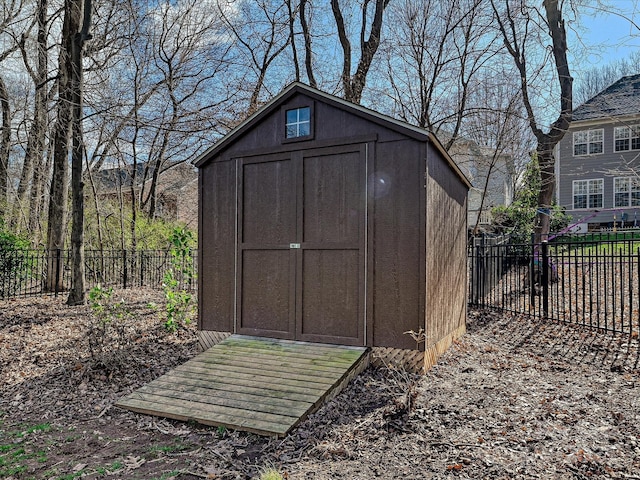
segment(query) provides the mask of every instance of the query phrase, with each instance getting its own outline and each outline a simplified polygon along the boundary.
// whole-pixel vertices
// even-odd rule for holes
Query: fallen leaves
[[[273,466],[293,479],[368,478],[441,478],[448,475],[463,478],[620,478],[638,476],[640,462],[640,412],[637,401],[640,396],[638,340],[588,333],[576,328],[495,312],[471,311],[468,331],[424,377],[372,368],[356,378],[342,393],[304,421],[286,439],[275,440],[229,430],[220,436],[218,429],[126,412],[112,406],[116,399],[195,355],[195,329],[181,331],[179,335],[167,335],[156,312],[144,307],[149,300],[161,302],[161,292],[130,291],[126,300],[139,312],[138,335],[126,352],[131,361],[121,366],[91,363],[83,334],[87,310],[81,307],[70,309],[60,301],[29,299],[1,304],[0,337],[8,347],[0,349],[0,439],[10,431],[19,432],[9,440],[31,451],[45,451],[46,461],[29,460],[27,478],[58,478],[83,475],[133,479],[178,477],[182,479],[248,479],[256,476],[261,466]],[[43,423],[43,417],[54,426],[47,432],[27,433],[26,426]],[[57,474],[45,476],[52,468]]]

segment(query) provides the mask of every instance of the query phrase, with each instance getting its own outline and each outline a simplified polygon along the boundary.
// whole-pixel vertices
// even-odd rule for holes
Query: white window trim
[[[311,111],[310,107],[306,106],[299,107],[293,108],[287,111],[287,113],[290,111],[296,111],[296,120],[292,122],[285,122],[285,131],[286,133],[289,127],[294,127],[296,131],[294,136],[287,136],[285,132],[285,138],[292,139],[307,137],[311,136],[310,135],[311,129]],[[307,109],[309,112],[309,119],[305,120],[300,120],[300,114],[303,109]],[[303,125],[307,125],[309,133],[304,135],[300,134],[300,130]]]
[[[613,208],[638,208],[637,204],[636,206],[632,205],[632,193],[639,191],[637,189],[635,192],[632,188],[631,181],[637,177],[631,176],[627,176],[625,177],[614,177],[613,182],[613,189],[612,202]],[[619,179],[626,180],[628,184],[628,188],[627,192],[618,192],[616,189],[616,180],[621,180]],[[627,193],[627,205],[616,205],[616,193]]]
[[[583,211],[592,210],[596,208],[604,208],[604,197],[605,199],[604,190],[604,178],[597,178],[593,179],[580,179],[572,181],[572,210],[579,210]],[[602,207],[589,207],[589,182],[600,182],[602,185]],[[580,208],[575,206],[575,186],[577,182],[587,182],[587,206],[583,208],[581,206]]]
[[[615,153],[635,151],[639,151],[640,148],[635,148],[637,149],[632,148],[632,140],[635,138],[640,138],[640,136],[636,137],[632,136],[632,130],[634,127],[640,129],[640,125],[624,125],[620,126],[614,127],[613,142],[613,152]],[[627,129],[629,134],[628,138],[629,144],[629,149],[623,150],[616,150],[616,131],[620,129]]]
[[[572,137],[572,157],[583,157],[599,155],[604,154],[604,148],[605,144],[604,137],[604,128],[597,129],[592,129],[586,130],[574,131]],[[589,138],[592,132],[600,132],[603,141],[596,143],[602,143],[602,151],[597,153],[589,153],[589,144],[597,142],[590,142]],[[586,141],[587,149],[587,153],[575,155],[575,151],[576,141],[575,143],[576,134],[580,133],[587,133],[587,143]]]

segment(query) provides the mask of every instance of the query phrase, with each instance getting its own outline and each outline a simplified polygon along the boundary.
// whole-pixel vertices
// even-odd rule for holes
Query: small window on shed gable
[[[286,111],[285,137],[288,139],[303,137],[307,137],[311,135],[311,111],[310,107],[302,107],[289,110]]]

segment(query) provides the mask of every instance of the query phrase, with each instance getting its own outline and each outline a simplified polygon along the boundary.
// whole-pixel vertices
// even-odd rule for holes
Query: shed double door
[[[364,345],[365,226],[366,208],[366,149],[360,145],[293,152],[285,154],[243,158],[239,160],[238,179],[238,224],[236,329],[238,333],[306,341],[353,345]]]

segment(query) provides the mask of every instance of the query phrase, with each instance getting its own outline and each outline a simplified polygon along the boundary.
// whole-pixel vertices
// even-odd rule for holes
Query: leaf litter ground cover
[[[130,313],[110,335],[108,346],[91,356],[88,338],[96,334],[89,307],[66,307],[62,298],[30,298],[0,303],[0,479],[35,479],[116,478],[129,479],[243,479],[256,477],[263,468],[274,467],[291,479],[452,478],[640,478],[640,359],[637,339],[604,335],[560,324],[486,311],[470,311],[468,333],[423,377],[391,369],[369,369],[338,396],[307,419],[288,437],[279,440],[130,413],[112,406],[117,399],[197,354],[196,330],[193,325],[170,334],[163,329],[161,292],[149,290],[118,291]]]

